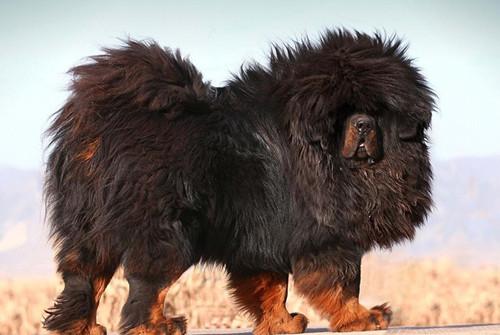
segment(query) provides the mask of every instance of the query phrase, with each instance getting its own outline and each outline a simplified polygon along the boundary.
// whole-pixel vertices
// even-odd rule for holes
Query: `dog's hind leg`
[[[186,321],[183,316],[173,317],[165,316],[163,312],[165,297],[169,289],[179,275],[172,276],[165,273],[165,277],[161,279],[157,276],[153,276],[133,274],[128,274],[127,279],[129,284],[130,290],[128,298],[122,310],[121,323],[121,333],[129,335],[181,335],[186,334]]]
[[[307,319],[304,315],[296,313],[290,314],[285,307],[286,302],[288,283],[288,274],[282,274],[267,272],[254,274],[240,274],[230,273],[229,282],[229,286],[238,305],[252,316],[255,322],[254,334],[259,335],[297,333],[303,333],[307,325]]]
[[[190,251],[190,242],[183,235],[180,221],[166,223],[160,228],[144,230],[139,238],[135,238],[124,256],[123,264],[126,278],[130,287],[129,295],[121,313],[120,330],[122,334],[131,335],[178,335],[186,333],[186,321],[184,317],[166,317],[163,312],[165,297],[170,287],[193,263]],[[150,227],[155,225],[151,223]]]
[[[58,255],[58,270],[62,275],[64,283],[64,288],[55,301],[54,306],[46,310],[47,315],[43,323],[44,328],[55,334],[102,335],[106,334],[106,328],[96,323],[96,314],[100,299],[105,289],[119,264],[119,257],[110,257],[107,261],[106,265],[97,265],[93,263],[94,259],[87,249],[77,249],[62,248]]]

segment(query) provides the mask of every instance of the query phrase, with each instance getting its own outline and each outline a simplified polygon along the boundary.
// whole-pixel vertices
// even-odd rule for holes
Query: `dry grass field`
[[[390,301],[394,311],[394,325],[440,325],[462,323],[500,323],[500,268],[493,267],[475,268],[462,268],[445,261],[418,261],[386,264],[381,256],[369,256],[364,260],[362,280],[361,301],[367,305]],[[206,328],[249,327],[252,323],[235,309],[229,294],[225,289],[225,275],[216,269],[205,269],[195,268],[184,275],[179,282],[170,291],[165,308],[167,313],[187,315],[190,328]],[[0,279],[0,335],[33,335],[44,334],[40,323],[44,308],[48,307],[62,286],[58,279],[46,279],[24,278],[22,279]],[[116,330],[118,325],[120,310],[126,298],[128,287],[126,281],[118,274],[104,294],[97,320],[111,330]],[[321,320],[307,305],[303,300],[295,295],[292,288],[289,298],[289,311],[300,311],[308,315],[312,324],[321,324]]]

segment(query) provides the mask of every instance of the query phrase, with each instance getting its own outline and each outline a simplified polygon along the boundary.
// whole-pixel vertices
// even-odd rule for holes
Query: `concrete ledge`
[[[311,327],[306,330],[306,334],[311,335],[347,334],[351,335],[372,335],[395,334],[405,335],[408,334],[443,334],[452,335],[456,334],[463,335],[470,334],[493,335],[500,335],[500,324],[487,324],[481,325],[478,324],[474,325],[456,325],[436,327],[392,327],[387,330],[376,331],[354,332],[347,333],[329,332],[326,328]],[[250,335],[252,334],[250,329],[238,329],[218,330],[205,329],[201,330],[190,330],[188,334],[199,335]]]

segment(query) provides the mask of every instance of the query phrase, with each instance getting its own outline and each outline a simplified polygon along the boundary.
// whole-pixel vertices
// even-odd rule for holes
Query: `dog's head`
[[[430,125],[432,111],[434,103],[432,91],[428,88],[424,79],[404,54],[406,49],[398,39],[385,39],[377,35],[373,37],[361,33],[353,34],[343,31],[328,32],[317,46],[309,44],[285,53],[276,52],[273,65],[285,77],[287,72],[292,74],[290,93],[287,108],[291,133],[302,144],[306,143],[317,151],[339,158],[351,167],[355,168],[372,166],[385,159],[387,155],[404,147],[409,143],[426,143],[425,131]]]
[[[431,206],[430,185],[432,173],[429,160],[426,132],[430,124],[435,98],[419,71],[405,55],[405,48],[399,40],[342,31],[327,32],[317,44],[305,42],[276,50],[271,60],[271,73],[274,77],[277,88],[272,95],[281,111],[285,131],[290,145],[291,163],[299,193],[314,219],[321,224],[330,227],[365,250],[375,245],[386,247],[405,239],[412,239],[416,228],[422,223]]]

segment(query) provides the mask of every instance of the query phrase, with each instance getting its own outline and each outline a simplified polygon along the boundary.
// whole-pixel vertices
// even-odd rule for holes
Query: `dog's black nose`
[[[355,126],[359,133],[366,133],[373,129],[374,128],[374,124],[373,119],[367,116],[362,116],[358,118],[355,123]]]

